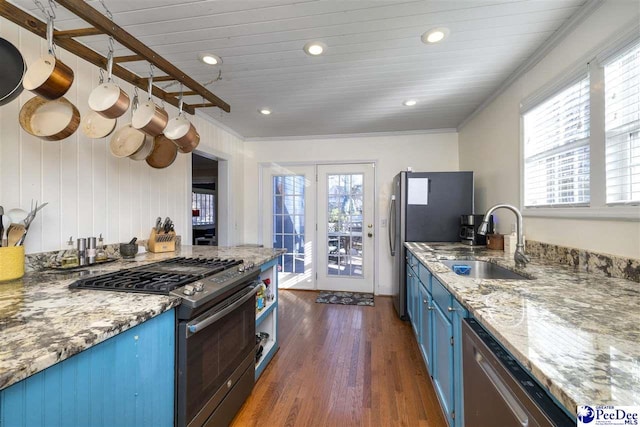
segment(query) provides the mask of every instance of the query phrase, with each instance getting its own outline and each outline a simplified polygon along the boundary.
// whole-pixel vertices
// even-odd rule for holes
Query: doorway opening
[[[218,177],[218,160],[207,158],[194,153],[192,155],[192,245],[210,245],[217,246],[219,233],[218,214],[218,186],[219,182]]]

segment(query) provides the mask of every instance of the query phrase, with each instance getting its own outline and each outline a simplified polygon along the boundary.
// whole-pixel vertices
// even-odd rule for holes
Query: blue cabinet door
[[[170,310],[55,365],[5,389],[0,392],[0,426],[43,427],[72,427],[76,426],[123,427],[131,426],[170,427],[174,422],[175,314]]]
[[[452,322],[454,342],[453,351],[453,373],[454,395],[454,401],[453,408],[455,415],[455,426],[462,426],[464,418],[463,407],[463,393],[462,356],[462,319],[468,317],[468,312],[454,297],[453,301]]]
[[[433,304],[433,362],[432,375],[435,389],[446,417],[450,425],[454,426],[453,400],[454,398],[453,347],[453,329],[452,324],[448,317],[437,304]]]
[[[428,373],[432,375],[432,366],[431,362],[432,358],[432,343],[433,305],[430,294],[427,290],[423,283],[419,288],[420,290],[420,301],[421,305],[420,309],[421,313],[420,319],[421,323],[419,341],[419,345]]]

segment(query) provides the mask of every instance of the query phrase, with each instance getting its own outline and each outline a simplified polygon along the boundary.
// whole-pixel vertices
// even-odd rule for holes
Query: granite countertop
[[[264,248],[245,247],[182,246],[176,252],[156,254],[152,253],[138,254],[134,260],[122,260],[89,268],[79,273],[48,271],[27,273],[21,280],[0,283],[0,390],[166,311],[181,304],[178,297],[128,293],[69,289],[68,285],[83,274],[97,274],[146,264],[178,256],[193,257],[197,256],[241,259],[259,266],[277,257],[282,250]]]
[[[568,267],[541,262],[535,259],[523,270],[516,269],[513,260],[503,252],[471,247],[459,244],[406,243],[405,245],[468,310],[489,331],[517,358],[552,395],[570,411],[575,413],[578,405],[640,405],[640,284],[629,280],[600,277]],[[533,280],[498,280],[476,279],[458,275],[437,260],[442,258],[487,260],[534,278]]]

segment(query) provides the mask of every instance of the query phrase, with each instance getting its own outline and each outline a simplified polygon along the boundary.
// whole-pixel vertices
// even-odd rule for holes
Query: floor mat
[[[316,303],[338,304],[347,305],[374,306],[374,295],[370,293],[335,292],[327,292],[323,291],[317,296]]]

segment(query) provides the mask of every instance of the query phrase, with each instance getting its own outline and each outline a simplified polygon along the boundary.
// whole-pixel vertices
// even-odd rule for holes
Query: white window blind
[[[605,112],[606,152],[606,200],[608,204],[640,202],[640,42],[612,58],[604,65],[605,79]]]
[[[589,143],[590,129],[589,76],[582,79],[554,95],[523,115],[524,123],[524,207],[575,206],[589,205],[590,197],[590,148]]]

